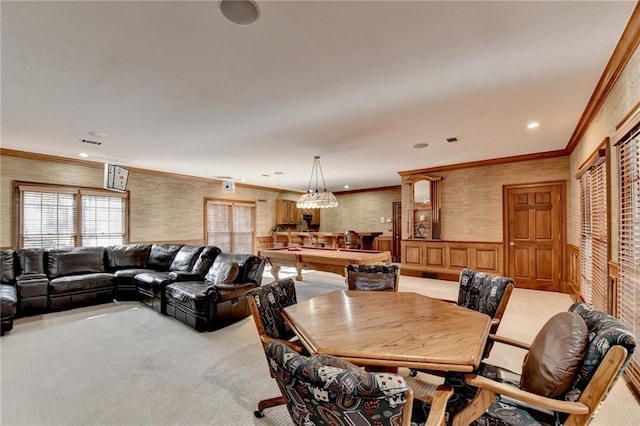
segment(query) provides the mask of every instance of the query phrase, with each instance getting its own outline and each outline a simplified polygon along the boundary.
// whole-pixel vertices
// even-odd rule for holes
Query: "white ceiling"
[[[2,84],[2,147],[73,158],[84,150],[91,160],[204,177],[228,176],[250,184],[303,191],[307,188],[314,156],[319,154],[327,185],[331,191],[399,185],[398,171],[561,149],[565,147],[635,6],[635,1],[541,2],[258,1],[261,18],[251,26],[233,25],[220,14],[219,2],[133,2],[1,2]],[[526,130],[526,124],[534,119],[543,123],[537,130]],[[101,147],[80,143],[83,138],[102,141]],[[111,137],[97,140],[90,131],[108,133]],[[418,150],[411,146],[428,142],[429,148]],[[461,141],[449,145],[445,139],[454,136]]]

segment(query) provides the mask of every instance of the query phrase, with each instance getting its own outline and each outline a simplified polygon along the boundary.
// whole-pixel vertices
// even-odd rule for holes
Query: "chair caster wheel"
[[[264,417],[264,415],[261,411],[257,410],[254,411],[254,415],[256,418],[260,418]]]

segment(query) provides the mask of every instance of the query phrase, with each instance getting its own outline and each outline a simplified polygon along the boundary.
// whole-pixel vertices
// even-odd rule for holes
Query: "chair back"
[[[399,273],[399,267],[396,265],[385,265],[381,264],[377,265],[366,265],[348,264],[345,268],[345,279],[349,290],[386,291],[398,291]]]
[[[361,243],[359,234],[354,231],[350,230],[346,232],[345,233],[344,237],[345,241],[345,247],[348,249],[360,249],[361,247]]]
[[[247,295],[248,304],[262,342],[264,347],[274,339],[286,341],[294,337],[294,333],[285,321],[282,314],[284,308],[296,304],[297,300],[295,286],[293,279],[289,278],[283,280],[275,281],[252,290]]]
[[[295,425],[326,424],[356,424],[360,426],[410,425],[413,394],[403,377],[388,373],[369,373],[349,363],[328,355],[315,355],[308,357],[293,351],[285,345],[276,342],[267,345],[266,354],[272,374],[276,380],[283,396],[292,419]]]

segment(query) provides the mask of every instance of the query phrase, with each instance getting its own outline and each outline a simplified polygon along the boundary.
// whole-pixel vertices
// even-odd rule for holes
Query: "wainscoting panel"
[[[405,271],[407,275],[419,275],[423,273],[434,273],[452,275],[458,275],[462,269],[467,268],[499,275],[504,275],[504,251],[502,242],[474,242],[423,240],[402,240],[402,260],[401,271]],[[424,257],[419,257],[420,253],[424,253]]]

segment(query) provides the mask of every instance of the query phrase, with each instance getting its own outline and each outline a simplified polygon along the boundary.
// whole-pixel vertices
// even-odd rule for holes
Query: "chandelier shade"
[[[319,160],[320,156],[314,156],[314,162],[308,187],[307,192],[299,198],[296,204],[297,208],[307,209],[324,208],[333,208],[338,207],[339,204],[337,199],[333,193],[327,190]],[[314,181],[315,176],[315,189],[311,189],[312,182]],[[319,188],[320,179],[322,182],[322,189]]]

